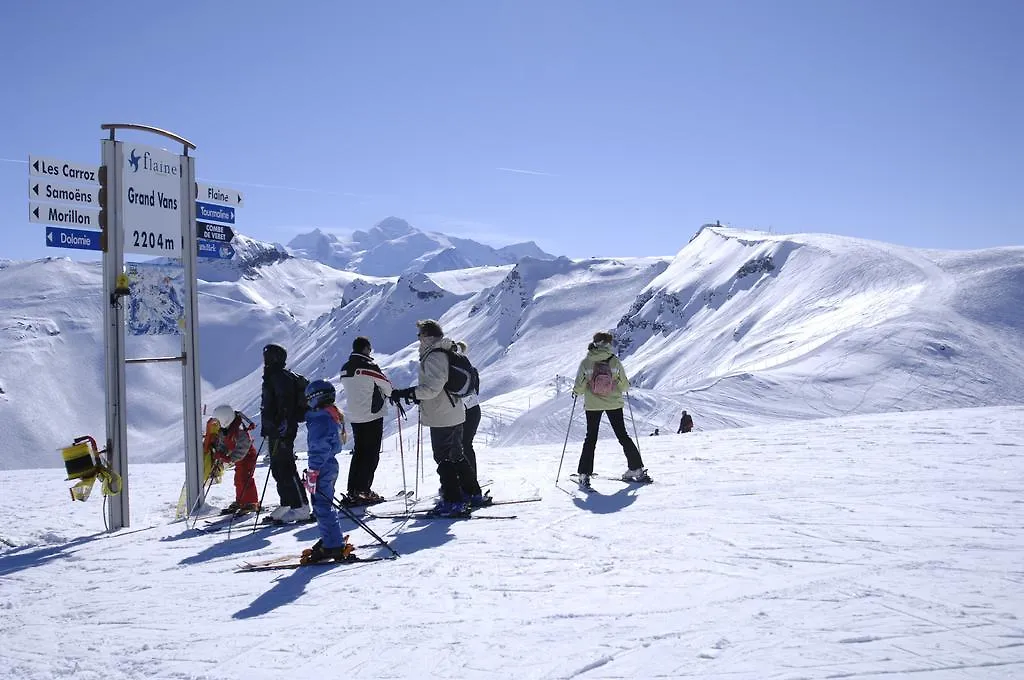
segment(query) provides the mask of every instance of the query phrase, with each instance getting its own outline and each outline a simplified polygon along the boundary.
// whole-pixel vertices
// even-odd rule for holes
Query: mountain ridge
[[[705,428],[740,427],[793,419],[895,411],[1013,404],[1024,391],[1024,322],[1021,318],[1024,248],[1011,247],[965,252],[918,250],[858,239],[816,234],[775,235],[722,228],[704,228],[672,257],[520,260],[517,264],[380,277],[336,270],[256,241],[241,243],[252,260],[231,274],[199,282],[202,401],[208,408],[228,402],[254,416],[259,409],[260,347],[275,341],[289,347],[289,365],[310,377],[335,379],[356,335],[370,335],[379,361],[398,387],[416,380],[415,320],[436,317],[450,336],[468,341],[470,357],[481,370],[484,413],[480,435],[503,445],[536,443],[561,428],[564,438],[572,412],[567,389],[592,332],[611,329],[632,382],[628,409],[635,429],[669,428],[686,407]],[[10,443],[0,465],[17,468],[60,463],[49,451],[103,427],[100,264],[49,258],[30,262],[7,262],[0,272],[0,424]],[[180,372],[172,365],[133,365],[128,370],[130,451],[141,461],[180,459]],[[129,357],[165,356],[176,351],[175,338],[129,337]],[[390,437],[397,426],[391,414],[385,421]]]
[[[453,237],[436,232],[421,231],[399,217],[387,217],[368,231],[356,230],[347,240],[318,229],[294,237],[287,245],[289,254],[318,261],[331,267],[377,276],[390,276],[411,271],[435,272],[484,266],[495,266],[514,263],[525,256],[541,259],[554,259],[531,241],[494,248],[469,239]]]

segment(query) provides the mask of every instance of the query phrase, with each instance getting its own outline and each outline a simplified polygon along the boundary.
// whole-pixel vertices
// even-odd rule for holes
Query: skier
[[[445,338],[441,327],[436,320],[417,321],[420,364],[418,386],[394,390],[390,400],[397,405],[401,399],[419,404],[421,423],[430,429],[431,445],[441,485],[441,498],[432,510],[434,514],[447,517],[465,516],[474,504],[486,504],[472,467],[463,452],[462,439],[466,414],[461,399],[453,398],[444,388],[448,378],[449,364],[448,354],[453,344],[449,338]]]
[[[392,393],[392,385],[378,365],[373,362],[371,341],[366,337],[360,336],[353,341],[351,355],[341,369],[340,379],[346,395],[347,418],[352,425],[354,444],[348,475],[346,505],[352,506],[369,505],[381,502],[384,498],[372,490],[372,484],[379,460],[382,439],[386,400]]]
[[[303,379],[285,368],[287,351],[278,344],[267,344],[263,350],[264,368],[262,388],[261,415],[261,435],[268,439],[271,458],[271,469],[280,499],[281,505],[271,513],[270,518],[273,522],[288,523],[310,520],[310,508],[305,489],[299,476],[295,462],[294,443],[299,423],[305,415],[301,408],[305,401]]]
[[[693,427],[693,422],[692,418],[685,409],[682,412],[679,428],[676,434],[683,433],[687,433],[691,431]]]
[[[473,441],[481,419],[481,409],[479,405],[479,393],[472,393],[465,396],[462,400],[466,413],[462,438],[464,454],[472,467],[477,478],[479,481],[479,473]],[[459,341],[455,344],[460,353],[466,354],[469,345],[464,341]]]
[[[588,346],[588,353],[579,366],[573,389],[573,398],[584,395],[587,429],[577,470],[577,480],[581,489],[591,489],[590,480],[593,473],[594,457],[602,413],[606,413],[613,430],[627,458],[628,469],[621,479],[628,481],[647,482],[651,481],[643,464],[639,450],[626,431],[623,415],[623,393],[629,389],[629,383],[622,363],[612,352],[613,335],[607,332],[597,332]]]
[[[336,390],[330,382],[323,380],[313,380],[304,391],[308,406],[305,418],[307,430],[308,468],[306,472],[306,487],[312,497],[320,538],[311,548],[303,551],[300,561],[303,565],[332,559],[340,561],[346,559],[354,549],[342,533],[338,516],[333,504],[335,486],[340,468],[336,456],[341,450],[344,428],[344,418],[335,406]]]
[[[254,426],[251,420],[228,405],[220,405],[214,409],[212,418],[208,421],[203,443],[204,453],[208,453],[214,461],[215,466],[221,467],[234,465],[234,475],[235,499],[221,514],[245,514],[257,511],[259,507],[259,498],[254,476],[258,455],[250,433]]]

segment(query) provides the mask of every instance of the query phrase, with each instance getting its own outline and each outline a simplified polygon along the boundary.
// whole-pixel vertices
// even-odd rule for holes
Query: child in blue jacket
[[[301,563],[308,564],[330,560],[341,561],[347,559],[354,549],[342,533],[338,516],[333,504],[336,483],[339,471],[336,455],[340,452],[342,444],[347,438],[343,416],[335,405],[336,390],[330,382],[323,380],[314,380],[307,386],[305,394],[309,411],[305,414],[307,430],[308,466],[306,481],[317,520],[320,538],[311,548],[303,551]]]

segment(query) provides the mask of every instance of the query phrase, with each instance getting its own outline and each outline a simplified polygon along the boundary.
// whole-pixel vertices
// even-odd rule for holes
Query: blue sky
[[[0,257],[23,259],[76,252],[43,247],[43,226],[27,222],[27,155],[34,154],[97,164],[103,122],[139,122],[170,129],[196,142],[198,178],[243,189],[247,199],[235,229],[259,239],[283,242],[314,227],[341,232],[367,228],[393,214],[418,226],[500,245],[532,239],[551,253],[571,255],[672,255],[707,221],[784,232],[838,233],[921,247],[961,249],[1024,244],[1024,4],[1015,0],[806,0],[620,1],[299,2],[127,2],[112,0],[99,5],[77,2],[9,2],[0,7],[0,66],[4,95],[0,115]]]

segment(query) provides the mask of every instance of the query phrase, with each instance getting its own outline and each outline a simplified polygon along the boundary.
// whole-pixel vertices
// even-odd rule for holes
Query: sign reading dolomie
[[[121,147],[123,175],[121,185],[124,232],[124,252],[148,255],[159,255],[171,257],[180,257],[182,236],[180,195],[182,178],[180,156],[164,150],[139,144],[123,143]]]

